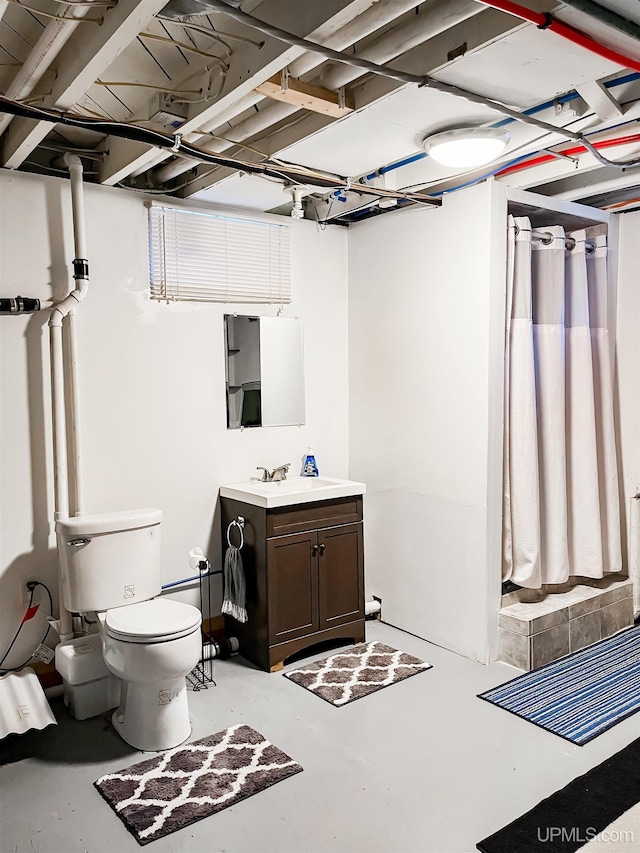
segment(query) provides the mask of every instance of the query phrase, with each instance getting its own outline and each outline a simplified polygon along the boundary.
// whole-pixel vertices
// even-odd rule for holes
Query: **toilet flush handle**
[[[79,538],[77,539],[70,540],[67,542],[67,546],[72,547],[79,547],[87,544],[92,540],[88,538]]]

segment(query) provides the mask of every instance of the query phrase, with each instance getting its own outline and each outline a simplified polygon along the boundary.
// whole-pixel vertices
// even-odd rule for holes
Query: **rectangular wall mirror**
[[[227,425],[229,429],[250,427],[296,425],[304,424],[305,414],[303,345],[302,321],[294,318],[225,315],[226,388],[227,404]]]

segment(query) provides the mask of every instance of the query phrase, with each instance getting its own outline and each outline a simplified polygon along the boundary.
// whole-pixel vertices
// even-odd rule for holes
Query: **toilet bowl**
[[[112,715],[113,727],[127,743],[141,750],[156,751],[172,748],[186,740],[191,732],[187,699],[186,676],[196,665],[201,653],[200,611],[190,605],[171,600],[154,599],[149,601],[110,610],[99,615],[104,658],[107,668],[122,682],[121,705]]]
[[[64,606],[71,612],[93,612],[97,614],[105,665],[122,683],[121,704],[111,717],[115,730],[127,743],[141,750],[157,751],[173,748],[188,738],[191,731],[187,701],[186,676],[198,663],[201,650],[201,613],[196,607],[166,598],[156,598],[161,592],[160,556],[160,528],[162,513],[157,509],[140,509],[60,520],[56,524]]]

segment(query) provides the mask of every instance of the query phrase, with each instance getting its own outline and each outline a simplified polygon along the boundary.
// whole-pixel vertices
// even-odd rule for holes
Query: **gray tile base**
[[[633,624],[633,585],[631,580],[618,576],[612,576],[601,580],[578,584],[574,581],[560,588],[545,587],[541,590],[520,590],[516,593],[510,593],[499,614],[498,659],[513,666],[529,671],[603,639]]]

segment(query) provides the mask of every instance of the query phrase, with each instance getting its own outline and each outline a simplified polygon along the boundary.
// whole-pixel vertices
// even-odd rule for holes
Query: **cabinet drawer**
[[[270,537],[277,536],[314,529],[318,529],[356,522],[362,520],[362,495],[335,500],[318,502],[301,505],[295,508],[285,507],[268,510],[266,520],[266,535]]]

